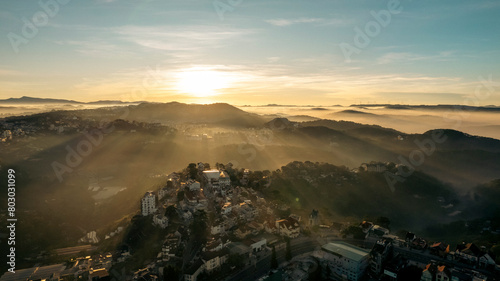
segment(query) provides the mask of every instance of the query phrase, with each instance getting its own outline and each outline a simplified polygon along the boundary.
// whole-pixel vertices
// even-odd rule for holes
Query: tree
[[[178,192],[177,195],[177,201],[179,202],[183,200],[184,200],[184,191],[182,190]]]
[[[241,255],[237,254],[230,254],[228,258],[228,265],[232,267],[239,268],[243,267],[244,263],[243,257]]]
[[[171,189],[175,186],[173,186],[173,182],[170,180],[168,180],[166,184],[167,189]]]
[[[196,179],[198,171],[197,166],[195,163],[190,163],[187,168],[189,176],[192,179]]]
[[[190,227],[191,228],[191,232],[195,239],[203,245],[206,241],[208,235],[207,226],[207,216],[206,212],[202,210],[199,210],[194,213],[193,220]]]
[[[365,237],[365,232],[364,234],[360,227],[352,225],[346,229],[342,231],[342,233],[344,236],[353,235],[353,238],[356,239],[364,239]]]
[[[386,217],[380,216],[382,217],[378,217],[375,221],[375,224],[379,225],[385,228],[389,229],[390,223],[390,219]]]
[[[286,249],[285,258],[288,262],[289,261],[292,259],[291,248],[290,242],[290,238],[286,238]]]
[[[169,266],[164,269],[164,279],[162,280],[168,281],[166,280],[170,281],[175,280],[179,280],[179,270],[176,268],[172,266]]]
[[[278,267],[278,263],[277,259],[276,250],[274,246],[273,246],[272,250],[271,263],[271,267],[272,269],[276,269]]]
[[[165,216],[170,219],[173,219],[176,215],[177,217],[177,212],[176,208],[172,205],[171,205],[167,207],[165,212]]]

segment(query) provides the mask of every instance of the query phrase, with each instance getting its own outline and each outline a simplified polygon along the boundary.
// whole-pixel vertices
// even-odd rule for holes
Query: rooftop
[[[342,242],[338,242],[334,243],[329,243],[322,246],[322,250],[323,250],[330,253],[335,255],[339,255],[358,262],[362,260],[368,256],[368,251],[350,244]]]

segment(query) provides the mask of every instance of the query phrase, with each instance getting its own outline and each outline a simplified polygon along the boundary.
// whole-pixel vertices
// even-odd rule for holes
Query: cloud
[[[0,68],[0,76],[17,76],[22,75],[22,72],[15,70],[8,69],[2,68]]]
[[[434,55],[423,55],[414,53],[406,52],[390,52],[385,54],[377,59],[377,64],[382,64],[399,63],[415,61],[432,60],[442,60],[440,61],[448,60],[454,55],[455,51],[444,51]]]
[[[236,38],[245,36],[255,31],[248,29],[243,30],[239,29],[226,28],[222,30],[216,27],[193,25],[185,25],[183,26],[125,26],[117,28],[113,30],[120,38],[147,48],[171,51],[186,51],[199,50],[213,48],[217,48],[225,45],[227,40],[235,40]]]
[[[340,25],[348,23],[344,20],[338,19],[312,18],[309,18],[303,17],[302,18],[292,19],[285,19],[281,18],[265,20],[268,23],[277,26],[282,26],[280,27],[288,26],[296,24],[300,24],[315,23],[321,25]]]

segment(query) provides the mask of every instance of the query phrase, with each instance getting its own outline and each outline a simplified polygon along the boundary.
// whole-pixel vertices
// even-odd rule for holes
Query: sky
[[[344,105],[366,103],[500,105],[500,1],[472,1],[450,0],[435,1],[387,0],[346,1],[326,0],[58,0],[0,1],[0,98],[22,97],[61,98],[82,101],[107,100],[202,103],[225,102],[237,105],[285,104],[290,105]]]

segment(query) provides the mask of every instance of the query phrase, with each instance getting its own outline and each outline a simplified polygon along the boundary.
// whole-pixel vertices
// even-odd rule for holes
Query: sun
[[[176,87],[179,92],[190,95],[196,97],[208,97],[220,94],[219,90],[228,87],[231,83],[231,79],[223,72],[211,69],[197,68],[192,68],[188,69],[185,69],[177,73],[177,80]]]

